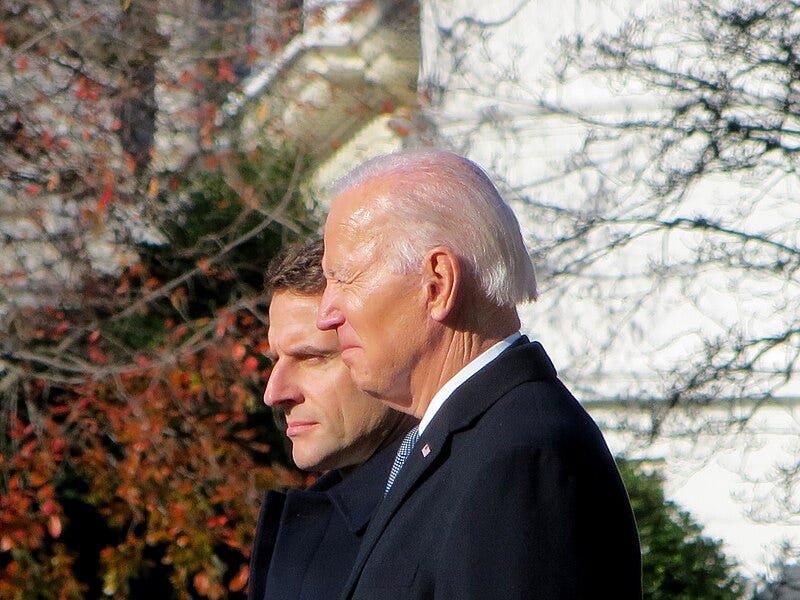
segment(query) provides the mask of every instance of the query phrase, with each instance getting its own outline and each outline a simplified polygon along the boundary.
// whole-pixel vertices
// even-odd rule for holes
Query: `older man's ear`
[[[439,322],[444,322],[453,311],[458,301],[462,286],[462,272],[460,262],[452,250],[446,247],[437,246],[426,253],[423,275],[430,317]]]

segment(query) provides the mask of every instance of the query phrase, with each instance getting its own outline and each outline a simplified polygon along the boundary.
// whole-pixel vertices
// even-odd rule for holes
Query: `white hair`
[[[331,192],[334,197],[378,178],[391,183],[387,196],[375,198],[373,206],[382,214],[389,217],[384,239],[394,250],[393,263],[402,273],[419,271],[421,261],[428,250],[436,246],[446,246],[455,253],[488,299],[498,306],[508,306],[534,300],[537,296],[535,271],[525,246],[516,216],[485,172],[475,163],[454,153],[439,149],[419,149],[402,151],[373,158],[357,167],[337,182]]]

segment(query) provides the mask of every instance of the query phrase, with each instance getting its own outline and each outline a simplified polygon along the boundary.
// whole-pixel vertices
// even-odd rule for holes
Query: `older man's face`
[[[342,359],[349,368],[356,385],[370,394],[387,401],[400,410],[410,411],[408,406],[414,367],[424,347],[427,320],[425,291],[420,274],[399,274],[390,269],[392,257],[385,254],[390,250],[381,241],[381,231],[387,217],[370,213],[372,199],[386,190],[387,181],[373,181],[345,193],[334,200],[325,227],[325,249],[323,265],[327,281],[317,324],[322,330],[336,330],[342,349]]]
[[[321,296],[298,295],[285,290],[275,293],[269,307],[270,322],[269,333],[270,353],[274,363],[264,396],[265,403],[282,413],[286,422],[286,435],[291,439],[293,459],[298,467],[308,470],[321,471],[358,465],[370,457],[399,419],[399,414],[357,389],[341,359],[337,336],[331,331],[321,331],[315,326]]]

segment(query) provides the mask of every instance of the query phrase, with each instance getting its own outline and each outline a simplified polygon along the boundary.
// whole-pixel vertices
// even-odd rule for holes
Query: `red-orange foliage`
[[[0,599],[44,598],[239,597],[246,588],[248,556],[263,488],[301,483],[298,474],[284,467],[286,455],[261,396],[266,377],[265,301],[259,274],[284,237],[283,226],[271,226],[271,211],[290,222],[288,177],[279,176],[251,191],[245,208],[233,188],[214,181],[221,193],[196,220],[213,220],[209,231],[176,232],[179,243],[163,234],[182,193],[202,163],[201,148],[213,148],[221,102],[251,68],[263,64],[268,44],[286,42],[300,27],[295,3],[274,0],[274,22],[256,22],[249,3],[66,0],[58,3],[34,0],[0,4],[0,77],[3,81],[0,111]],[[233,168],[229,157],[214,157],[214,168]],[[156,153],[156,128],[167,149]],[[252,172],[268,172],[261,163]]]
[[[112,598],[130,598],[131,582],[141,577],[153,555],[165,570],[176,597],[222,598],[245,588],[249,555],[262,491],[268,487],[302,484],[296,473],[256,458],[270,455],[263,431],[269,413],[253,418],[259,399],[253,391],[260,389],[268,374],[252,351],[264,350],[265,328],[248,314],[231,315],[232,325],[199,351],[178,358],[77,385],[49,391],[41,381],[32,383],[26,399],[27,410],[20,409],[7,428],[13,450],[0,460],[5,490],[0,497],[0,549],[3,553],[0,574],[0,598],[30,597],[34,590],[61,589],[62,598],[82,598],[92,583],[73,568],[81,552],[80,536],[92,533],[73,530],[88,526],[71,516],[69,509],[77,497],[95,511],[108,530],[96,560],[104,594]]]

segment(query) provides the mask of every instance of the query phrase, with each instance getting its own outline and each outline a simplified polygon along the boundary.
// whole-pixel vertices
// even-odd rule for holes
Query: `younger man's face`
[[[269,310],[270,324],[268,336],[271,357],[274,363],[264,395],[265,403],[283,414],[286,424],[285,434],[291,439],[293,460],[303,470],[322,471],[360,465],[373,454],[398,418],[398,414],[356,388],[342,357],[336,331],[322,331],[315,327],[321,295],[300,295],[287,290],[274,293]]]

